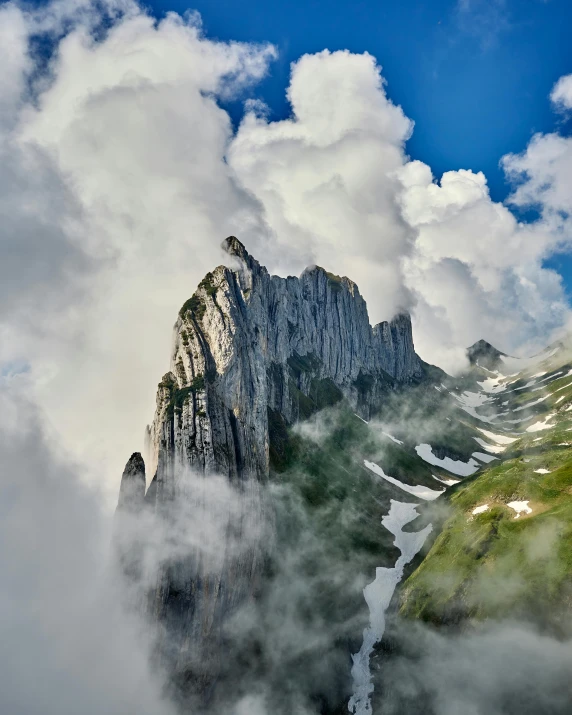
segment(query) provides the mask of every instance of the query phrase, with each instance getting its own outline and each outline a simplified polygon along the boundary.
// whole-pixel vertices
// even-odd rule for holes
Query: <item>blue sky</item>
[[[430,164],[437,176],[448,169],[469,168],[486,172],[493,198],[501,201],[508,191],[498,163],[503,153],[522,151],[533,133],[552,131],[559,121],[547,101],[550,90],[559,76],[572,72],[572,44],[569,37],[572,24],[572,3],[567,0],[468,0],[462,4],[453,0],[402,0],[395,2],[364,0],[350,3],[302,0],[280,3],[254,1],[238,3],[227,0],[196,0],[192,3],[162,0],[150,4],[157,16],[171,9],[183,14],[187,8],[200,11],[207,36],[224,40],[269,41],[276,45],[280,54],[267,80],[255,90],[272,109],[272,118],[281,118],[290,112],[285,96],[290,64],[305,53],[342,49],[373,54],[382,66],[389,95],[417,125],[407,148],[411,156]]]
[[[172,9],[183,14],[188,8],[200,11],[207,36],[224,40],[271,41],[280,51],[269,77],[254,90],[270,108],[272,120],[290,114],[285,94],[290,64],[305,53],[342,49],[373,54],[382,66],[389,96],[415,121],[415,130],[406,148],[412,157],[428,163],[437,177],[449,169],[469,168],[486,174],[493,200],[503,200],[510,191],[498,162],[504,153],[522,151],[534,132],[550,132],[557,128],[564,135],[570,134],[572,123],[554,114],[547,97],[557,78],[572,71],[572,44],[569,37],[572,24],[572,2],[565,0],[423,0],[333,2],[324,0],[292,0],[286,3],[251,1],[238,3],[227,0],[194,0],[191,5],[179,0],[159,0],[150,4],[157,17]],[[570,296],[572,292],[572,258],[562,254],[549,262],[564,275]],[[237,120],[243,110],[237,105],[229,110]]]

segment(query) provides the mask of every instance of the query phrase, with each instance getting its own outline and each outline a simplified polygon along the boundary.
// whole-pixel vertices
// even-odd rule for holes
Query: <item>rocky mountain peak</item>
[[[467,356],[471,365],[477,365],[492,370],[497,369],[502,361],[502,357],[506,357],[506,354],[500,351],[488,342],[482,339],[469,346],[466,351]]]
[[[127,463],[122,476],[118,501],[118,509],[123,510],[137,510],[142,504],[144,500],[146,483],[145,470],[145,464],[142,456],[138,451],[132,454]]]
[[[371,328],[365,302],[354,282],[316,267],[305,270],[299,278],[273,276],[251,256],[238,238],[230,236],[222,246],[247,269],[219,267],[204,277],[193,296],[183,305],[175,325],[171,369],[159,384],[156,415],[149,432],[152,471],[174,457],[198,469],[226,474],[231,478],[253,475],[263,479],[269,470],[269,414],[277,415],[286,426],[327,405],[345,398],[366,417],[390,385],[419,379],[423,373],[422,363],[414,351],[409,315],[402,314]]]

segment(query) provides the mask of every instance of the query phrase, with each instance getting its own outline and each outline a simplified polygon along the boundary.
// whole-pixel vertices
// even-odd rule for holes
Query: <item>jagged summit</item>
[[[252,270],[256,267],[261,268],[260,264],[248,251],[242,242],[236,236],[229,236],[222,242],[221,246],[225,252],[231,256],[238,258],[244,264],[248,270]],[[316,264],[307,266],[299,277],[289,276],[288,279],[300,279],[303,275],[317,273],[325,275],[330,283],[339,286],[345,285],[352,294],[356,291],[359,295],[359,289],[356,283],[350,278],[346,276],[339,276]],[[399,314],[409,317],[407,311],[399,311]],[[267,270],[263,267],[262,270]]]
[[[145,464],[142,456],[139,452],[135,452],[130,457],[123,472],[120,489],[117,509],[134,510],[138,509],[144,501],[146,480],[145,475]]]
[[[479,366],[491,370],[496,370],[501,363],[503,358],[508,356],[496,348],[485,340],[481,339],[469,347],[466,351],[467,356],[471,365]]]
[[[177,458],[191,463],[194,467],[236,476],[247,474],[266,475],[269,467],[269,414],[277,414],[288,425],[326,405],[345,398],[367,417],[388,386],[421,378],[424,365],[414,351],[410,318],[405,313],[371,328],[365,302],[354,282],[316,267],[306,270],[298,277],[271,276],[250,254],[234,235],[224,240],[223,247],[242,264],[242,268],[217,267],[202,280],[192,297],[182,306],[175,327],[174,347],[171,359],[171,371],[159,384],[156,416],[150,430],[151,474],[160,463],[161,456],[176,452]]]
[[[250,267],[254,265],[259,265],[258,261],[252,257],[242,242],[234,236],[229,236],[222,242],[221,246],[226,253],[231,256],[234,256],[246,264]]]

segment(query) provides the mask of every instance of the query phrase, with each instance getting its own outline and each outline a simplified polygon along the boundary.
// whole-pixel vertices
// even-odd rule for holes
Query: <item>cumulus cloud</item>
[[[275,245],[267,259],[276,270],[298,272],[310,263],[319,263],[334,272],[352,277],[369,300],[371,320],[391,317],[397,310],[412,305],[411,297],[402,277],[400,259],[413,246],[414,234],[402,218],[395,197],[400,183],[394,173],[405,163],[404,144],[414,125],[386,96],[383,81],[374,58],[368,54],[354,55],[346,51],[332,53],[325,51],[314,55],[306,55],[293,65],[288,95],[292,108],[292,118],[272,123],[252,112],[247,113],[229,150],[229,161],[243,184],[262,204],[266,220],[275,237]]]
[[[503,165],[509,176],[518,185],[510,199],[511,203],[521,207],[531,206],[538,209],[545,220],[544,224],[550,231],[554,241],[570,239],[569,215],[572,209],[572,200],[569,189],[572,185],[572,139],[552,133],[547,135],[538,134],[534,136],[524,152],[518,155],[511,154],[503,157]]]
[[[520,223],[505,205],[491,201],[485,176],[468,170],[450,171],[437,182],[426,164],[407,158],[404,145],[414,126],[386,95],[379,68],[371,56],[324,52],[303,58],[293,66],[289,94],[293,117],[274,123],[249,111],[229,149],[229,159],[239,178],[264,207],[265,217],[281,248],[280,270],[294,269],[311,260],[355,279],[366,297],[372,321],[390,318],[400,307],[413,310],[415,342],[424,358],[453,370],[463,363],[464,348],[483,336],[509,353],[523,347],[534,350],[568,319],[568,308],[558,274],[543,268],[543,260],[567,240],[567,226],[555,223],[549,210],[545,171],[551,170],[541,155],[536,180],[519,189],[513,200],[523,206],[544,203],[543,219],[531,224]],[[552,192],[567,196],[569,157],[562,156],[560,165],[553,168]],[[517,178],[515,160],[508,157],[504,163],[510,178]]]
[[[410,225],[417,228],[416,251],[405,260],[406,280],[419,299],[415,314],[417,342],[422,353],[436,356],[440,363],[453,369],[458,348],[472,344],[480,335],[510,353],[527,343],[530,351],[541,345],[567,319],[568,307],[563,295],[560,276],[542,267],[542,261],[561,244],[563,237],[546,219],[533,224],[519,223],[507,207],[490,199],[484,174],[463,170],[445,173],[439,184],[435,182],[428,167],[417,162],[409,162],[401,172],[404,189],[400,198],[404,214]]]
[[[551,100],[558,109],[565,110],[572,109],[572,74],[563,76],[557,81],[552,90],[550,96]]]

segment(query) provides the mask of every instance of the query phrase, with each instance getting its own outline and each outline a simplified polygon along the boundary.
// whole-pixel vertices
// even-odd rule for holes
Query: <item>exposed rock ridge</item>
[[[121,481],[117,509],[137,512],[144,503],[146,483],[145,470],[145,464],[141,454],[135,451],[131,456],[126,465]]]
[[[262,479],[268,474],[269,455],[268,409],[276,412],[289,424],[316,408],[336,401],[343,396],[367,416],[389,385],[418,379],[423,373],[422,362],[414,351],[410,318],[405,313],[371,328],[365,302],[352,280],[334,275],[317,266],[306,270],[299,278],[271,276],[234,236],[222,244],[238,265],[236,269],[220,266],[206,276],[191,299],[184,304],[175,325],[171,369],[159,385],[155,418],[149,432],[150,474],[159,464],[157,490],[165,490],[176,461],[204,471],[226,474],[232,479],[255,475]]]

